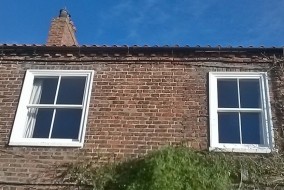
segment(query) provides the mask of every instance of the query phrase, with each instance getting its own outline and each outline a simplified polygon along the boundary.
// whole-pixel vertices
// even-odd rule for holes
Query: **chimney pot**
[[[61,9],[59,15],[59,17],[65,17],[63,18],[71,17],[71,14],[70,16],[66,9]]]

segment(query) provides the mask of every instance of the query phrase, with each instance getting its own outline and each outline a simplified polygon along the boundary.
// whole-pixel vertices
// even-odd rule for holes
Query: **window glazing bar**
[[[52,133],[53,127],[54,122],[56,113],[56,109],[54,109],[53,113],[52,120],[49,133],[49,140],[50,138]],[[61,81],[61,76],[59,76],[57,87],[54,101],[54,106],[56,104],[58,93]]]
[[[75,108],[80,109],[78,108],[83,108],[83,105],[69,105],[65,104],[59,105],[61,104],[56,105],[48,104],[31,104],[26,107],[28,108],[64,108],[68,109]]]
[[[217,108],[217,111],[220,112],[261,112],[264,111],[260,108]]]

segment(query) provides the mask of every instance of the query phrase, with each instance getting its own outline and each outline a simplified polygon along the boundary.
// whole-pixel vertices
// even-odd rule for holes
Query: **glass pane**
[[[58,81],[58,77],[53,77],[49,78],[35,78],[34,80],[33,87],[30,99],[30,103],[33,104],[53,104],[54,102],[57,85]]]
[[[239,113],[224,113],[220,112],[222,113],[218,113],[218,118],[219,136],[219,143],[240,143],[240,139],[239,122]]]
[[[240,96],[241,107],[244,108],[260,108],[261,106],[260,95],[260,91],[259,80],[257,79],[241,79],[243,80],[239,80]]]
[[[218,95],[218,107],[221,108],[235,108],[239,107],[238,104],[238,93],[237,80],[235,79],[218,79],[217,85]]]
[[[82,101],[84,93],[86,77],[62,77],[61,79],[58,96],[57,100],[57,104],[82,104]]]
[[[51,138],[73,139],[78,139],[79,129],[80,131],[80,125],[82,110],[80,109],[56,109],[56,114],[52,133]]]
[[[48,138],[50,130],[53,113],[53,109],[39,108],[31,108],[28,113],[27,128],[26,137],[39,138]]]
[[[261,136],[262,136],[261,127],[261,113],[241,113],[241,114],[242,140],[243,144],[263,144]]]

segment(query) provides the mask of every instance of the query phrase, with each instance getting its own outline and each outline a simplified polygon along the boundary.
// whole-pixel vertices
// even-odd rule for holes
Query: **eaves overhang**
[[[51,53],[52,54],[58,53],[65,54],[69,53],[74,54],[90,54],[97,53],[101,54],[106,53],[131,54],[137,54],[141,53],[148,54],[166,54],[173,55],[183,53],[244,53],[244,54],[248,53],[257,54],[261,53],[283,55],[284,47],[266,47],[262,46],[258,47],[251,46],[247,47],[240,46],[234,47],[230,46],[226,47],[220,46],[183,46],[167,46],[169,45],[161,46],[146,46],[148,45],[140,46],[135,45],[131,46],[124,45],[120,46],[116,45],[111,46],[103,45],[93,45],[71,46],[51,46],[31,44],[0,44],[0,57],[2,53],[3,54],[27,54],[31,55]]]

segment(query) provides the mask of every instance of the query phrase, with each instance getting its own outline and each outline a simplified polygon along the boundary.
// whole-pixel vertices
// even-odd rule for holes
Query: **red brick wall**
[[[65,45],[67,46],[78,45],[75,35],[75,29],[69,17],[59,17],[52,20],[49,32],[47,41],[47,45]]]
[[[52,166],[55,164],[89,158],[100,157],[101,160],[111,160],[129,157],[135,157],[140,154],[144,154],[165,145],[174,145],[183,142],[189,146],[199,149],[207,149],[209,140],[208,131],[208,71],[266,71],[268,67],[267,61],[244,56],[240,57],[233,57],[213,58],[177,58],[173,59],[158,57],[133,57],[129,58],[121,57],[98,58],[90,57],[81,58],[75,57],[65,57],[61,59],[55,57],[43,58],[34,57],[21,61],[22,57],[12,57],[16,60],[2,59],[0,66],[0,107],[1,111],[0,118],[0,187],[14,187],[18,189],[33,187],[37,189],[43,189],[47,188],[44,184],[54,183]],[[9,139],[18,102],[25,72],[28,69],[72,69],[95,70],[84,147],[80,148],[24,147],[14,147],[8,146]],[[44,183],[40,186],[27,185],[31,183]]]

